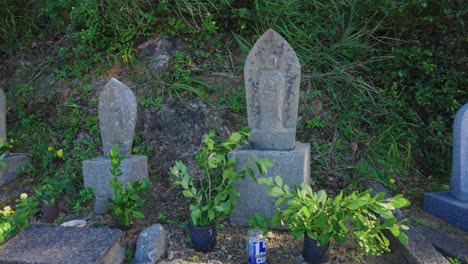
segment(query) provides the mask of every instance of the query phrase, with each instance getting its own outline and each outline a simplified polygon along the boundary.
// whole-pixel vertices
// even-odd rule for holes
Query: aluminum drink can
[[[248,231],[247,242],[248,260],[248,264],[265,264],[266,262],[266,250],[267,248],[266,243],[266,239],[264,235],[262,230],[257,229],[253,229]]]

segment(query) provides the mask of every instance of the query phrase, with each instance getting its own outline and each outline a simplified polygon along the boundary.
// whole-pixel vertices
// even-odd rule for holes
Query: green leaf
[[[389,200],[396,208],[400,208],[405,207],[410,205],[410,202],[406,199],[401,196],[403,195],[397,195],[392,198],[389,199]]]
[[[133,215],[135,218],[139,218],[140,219],[144,218],[144,214],[142,212],[138,211],[133,211]]]
[[[408,239],[407,235],[403,232],[401,232],[398,236],[398,238],[402,244],[407,245],[408,243]]]
[[[237,142],[241,140],[242,136],[238,133],[232,133],[230,137],[229,138],[230,141]]]
[[[275,182],[278,187],[282,187],[283,185],[283,179],[279,176],[275,176]]]
[[[198,226],[199,221],[201,218],[201,210],[198,208],[197,208],[191,211],[191,213],[192,223],[196,226]]]
[[[194,196],[191,191],[187,190],[183,190],[182,193],[185,197],[189,198],[193,198]]]
[[[319,242],[320,240],[320,245],[327,245],[330,239],[331,235],[328,233],[323,233],[325,234],[321,234],[320,237]]]
[[[346,209],[347,208],[350,210],[356,210],[366,205],[368,200],[366,199],[364,199],[360,198],[362,199],[357,199],[350,202],[346,205]]]
[[[265,177],[261,177],[263,178],[258,178],[257,180],[258,184],[260,184],[270,186],[272,185],[272,179],[271,177],[267,178]]]
[[[398,226],[394,225],[387,228],[387,229],[391,231],[392,235],[396,237],[400,237],[399,236],[401,232],[400,233],[400,228]]]
[[[284,193],[282,189],[278,187],[275,186],[271,188],[269,194],[270,196],[274,197],[278,197],[282,195]]]
[[[279,198],[278,198],[275,204],[276,207],[278,207],[282,205],[285,201],[287,198],[285,197],[281,197]]]

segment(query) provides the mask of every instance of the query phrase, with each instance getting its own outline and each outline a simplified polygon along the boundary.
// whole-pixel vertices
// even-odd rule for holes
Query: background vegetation
[[[425,189],[439,190],[449,182],[451,158],[451,132],[454,114],[468,99],[466,84],[467,5],[460,0],[357,1],[301,0],[254,1],[148,0],[133,1],[101,0],[0,0],[0,80],[9,102],[9,138],[15,140],[13,150],[32,153],[33,162],[28,171],[29,181],[38,181],[47,177],[65,178],[70,184],[63,184],[66,193],[79,200],[78,190],[82,189],[81,161],[97,155],[100,142],[95,98],[91,98],[91,81],[119,67],[127,67],[135,73],[132,80],[150,95],[139,101],[143,107],[160,107],[164,99],[185,95],[197,96],[210,103],[223,106],[233,112],[245,113],[245,97],[243,89],[227,91],[220,87],[203,83],[201,76],[213,73],[242,74],[242,59],[238,65],[230,53],[240,50],[245,56],[257,38],[268,28],[273,28],[288,40],[300,58],[303,70],[298,137],[301,142],[310,142],[313,148],[313,175],[319,185],[341,189],[357,187],[363,181],[373,179],[414,197],[419,197]],[[145,67],[145,57],[136,51],[136,47],[151,35],[173,36],[186,40],[189,50],[174,53],[172,70],[157,78]],[[136,136],[135,149],[150,155],[152,150],[141,144],[141,136]],[[63,83],[63,90],[57,90],[57,79]],[[227,60],[232,67],[225,67]]]

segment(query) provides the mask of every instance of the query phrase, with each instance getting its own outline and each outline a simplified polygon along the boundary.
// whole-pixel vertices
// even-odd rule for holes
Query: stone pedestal
[[[123,236],[123,232],[119,230],[103,228],[91,228],[69,227],[41,224],[32,224],[1,246],[0,251],[0,263],[6,263],[29,264],[35,263],[40,264],[58,264],[62,263],[75,264],[87,263],[90,264],[117,264],[124,263],[125,259],[125,250],[121,245],[121,240]]]
[[[6,167],[0,167],[0,184],[5,184],[12,181],[15,177],[21,170],[29,162],[29,158],[27,154],[13,153],[11,153],[7,155],[3,161],[4,162],[6,163]]]
[[[294,150],[268,150],[240,149],[232,151],[229,155],[236,158],[236,169],[239,170],[246,164],[255,159],[264,158],[270,159],[273,163],[273,167],[268,169],[268,174],[264,177],[273,177],[278,175],[282,177],[285,183],[292,187],[295,185],[299,185],[304,182],[310,184],[310,144],[296,144]],[[275,202],[275,198],[268,197],[267,192],[267,187],[256,183],[247,175],[245,179],[236,181],[234,185],[240,194],[237,205],[231,214],[230,219],[232,223],[242,225],[247,225],[247,220],[257,213],[263,214],[271,218],[276,210]],[[257,177],[261,177],[256,169],[254,169]],[[255,164],[252,164],[251,168],[255,168]]]
[[[254,149],[263,150],[290,150],[294,149],[295,145],[295,135],[296,131],[294,127],[294,129],[284,129],[272,130],[252,129],[249,136],[249,146]]]
[[[463,201],[458,199],[453,196],[448,192],[430,192],[424,194],[424,209],[428,212],[448,222],[461,228],[466,231],[468,231],[468,201]]]
[[[107,212],[106,208],[107,204],[103,197],[107,197],[109,199],[112,197],[113,191],[108,182],[113,179],[110,172],[111,166],[111,160],[105,156],[101,156],[90,160],[83,161],[83,169],[84,187],[92,187],[94,195],[100,199],[95,205],[101,208],[95,208],[95,212],[99,214]],[[147,157],[143,155],[132,155],[122,160],[120,168],[123,173],[124,174],[118,177],[121,182],[126,186],[128,182],[132,182],[139,181],[145,178],[148,178],[148,172]]]

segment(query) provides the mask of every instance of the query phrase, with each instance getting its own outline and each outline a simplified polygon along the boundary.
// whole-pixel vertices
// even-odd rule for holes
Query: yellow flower
[[[63,150],[61,149],[60,148],[57,152],[57,156],[60,158],[64,157],[63,156]]]
[[[216,22],[214,21],[210,22],[213,24],[211,25],[216,25]]]
[[[246,28],[247,27],[246,24],[242,24],[241,27],[242,30]]]
[[[47,148],[49,152],[53,151],[53,147],[51,146],[50,146]]]
[[[29,196],[25,193],[23,193],[20,195],[20,199],[27,199],[28,197]]]
[[[9,206],[8,206],[4,207],[4,209],[3,213],[6,217],[7,216],[11,214],[15,212],[11,209],[11,207]]]
[[[395,179],[392,178],[388,181],[392,184],[396,183],[395,182]]]

